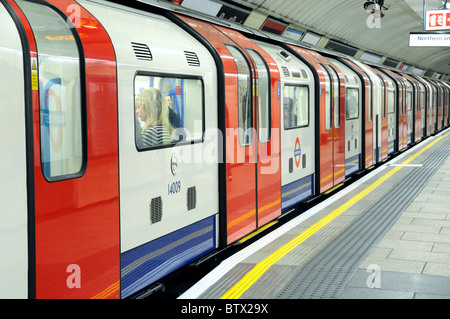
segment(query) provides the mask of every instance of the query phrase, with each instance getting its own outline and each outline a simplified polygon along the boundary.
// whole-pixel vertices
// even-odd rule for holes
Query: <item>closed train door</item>
[[[30,216],[29,234],[33,236],[29,254],[33,258],[29,263],[29,297],[44,298],[120,298],[119,230],[117,115],[115,54],[107,34],[97,20],[77,4],[76,9],[82,25],[70,28],[69,17],[75,3],[71,1],[34,2],[18,0],[8,2],[23,27],[23,41],[28,42],[24,53],[29,62],[31,83],[26,94],[32,96],[26,113],[32,114],[32,142],[34,163],[29,172],[34,180],[34,206]]]
[[[368,162],[372,163],[373,156],[372,153],[372,122],[366,123],[364,127],[364,115],[368,112],[362,110],[369,105],[363,101],[363,97],[367,97],[366,93],[368,89],[368,79],[358,66],[348,59],[339,59],[341,60],[332,59],[333,63],[340,69],[345,79],[345,143],[344,147],[345,151],[345,175],[347,177],[363,168]],[[364,149],[364,139],[366,143]]]
[[[336,186],[345,179],[345,128],[343,116],[344,105],[344,83],[343,76],[340,69],[334,64],[334,60],[325,58],[313,51],[288,44],[287,48],[310,67],[318,80],[316,84],[316,98],[315,102],[317,107],[315,115],[315,131],[318,137],[316,140],[316,191],[317,194],[324,192]]]
[[[185,16],[177,16],[208,41],[207,45],[216,58],[216,63],[223,74],[219,76],[219,128],[223,134],[224,142],[223,163],[219,166],[220,174],[220,207],[221,213],[220,240],[222,245],[227,245],[245,236],[281,214],[281,181],[279,163],[279,125],[272,128],[272,123],[279,123],[279,98],[277,98],[277,70],[272,59],[254,44],[236,32]]]
[[[229,37],[233,44],[226,44],[237,63],[244,57],[250,67],[253,79],[251,94],[252,101],[253,127],[252,132],[254,139],[252,148],[255,153],[254,161],[256,165],[255,181],[256,197],[256,219],[258,228],[277,217],[281,215],[281,180],[280,157],[280,99],[278,86],[280,82],[279,71],[275,62],[269,54],[252,41],[236,31],[222,27],[216,25],[216,28]],[[227,145],[227,153],[231,150]]]

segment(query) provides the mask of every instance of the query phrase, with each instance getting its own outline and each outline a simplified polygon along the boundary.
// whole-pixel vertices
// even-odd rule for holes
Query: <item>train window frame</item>
[[[272,110],[271,105],[272,107],[271,98],[271,76],[269,67],[267,63],[260,53],[254,49],[250,48],[246,48],[255,63],[255,68],[258,73],[258,80],[256,84],[257,86],[256,90],[256,94],[258,99],[257,108],[258,106],[258,136],[260,143],[265,143],[270,142],[271,138],[272,118],[271,114]],[[260,80],[260,70],[253,54],[254,53],[260,60],[265,67],[265,71],[267,75],[267,103],[266,114],[267,126],[265,127],[267,131],[264,135],[265,139],[261,139],[261,104],[260,95],[261,91]]]
[[[324,95],[325,101],[325,117],[324,115],[325,123],[325,129],[328,131],[332,129],[333,125],[333,115],[332,108],[333,110],[332,93],[333,89],[332,80],[327,68],[322,64],[321,63],[317,63],[324,76],[325,80],[324,84],[325,90],[325,97]]]
[[[366,78],[367,78],[368,86],[367,88],[369,93],[368,94],[368,113],[367,111],[368,121],[369,123],[372,122],[373,118],[373,107],[374,95],[374,91],[373,89],[374,85],[372,80],[364,71],[363,73]]]
[[[408,89],[406,93],[406,100],[408,103],[406,111],[408,112],[413,110],[413,91],[409,89]]]
[[[360,115],[359,106],[360,108],[360,88],[354,87],[346,87],[345,94],[346,108],[345,110],[346,120],[350,120],[359,119]],[[356,109],[357,111],[355,116],[352,116],[350,117],[347,112],[348,111],[348,107],[347,106],[349,105],[348,101],[348,92],[350,91],[356,91],[357,93],[357,102]]]
[[[386,92],[387,88],[383,78],[378,74],[376,74],[378,77],[380,81],[381,94],[382,98],[381,97],[382,111],[382,119],[385,119],[386,117]]]
[[[253,108],[254,86],[254,75],[253,75],[251,63],[242,49],[233,44],[224,42],[224,44],[233,59],[236,66],[237,76],[238,85],[237,89],[238,103],[238,137],[239,143],[241,147],[245,147],[253,145],[254,133],[254,112]],[[242,56],[243,60],[247,66],[249,73],[248,77],[249,83],[247,91],[249,97],[246,102],[247,116],[245,120],[249,126],[244,127],[244,119],[241,120],[242,106],[240,102],[241,96],[239,92],[239,76],[244,73],[240,72],[238,64],[236,62],[236,58],[233,54],[231,48],[232,48]],[[250,119],[250,122],[247,120]]]
[[[155,72],[140,70],[135,72],[133,79],[133,101],[134,123],[134,142],[137,152],[144,152],[163,149],[167,148],[171,148],[179,146],[203,143],[205,139],[205,87],[204,80],[202,76],[182,74],[168,73]],[[139,76],[156,77],[160,78],[169,79],[177,78],[176,79],[192,80],[196,80],[200,81],[201,85],[201,126],[202,124],[201,133],[197,132],[194,134],[198,134],[201,136],[198,138],[192,138],[188,140],[176,141],[171,140],[171,142],[158,145],[148,146],[139,146],[138,143],[137,132],[136,105],[135,99],[136,91],[136,78]],[[186,127],[181,127],[184,129]]]
[[[334,116],[334,128],[340,128],[340,113],[341,109],[340,96],[340,79],[338,74],[334,67],[329,64],[326,65],[331,69],[331,70],[330,74],[333,79],[331,87],[332,87],[332,94],[331,98],[333,102]]]
[[[86,96],[86,82],[85,59],[83,47],[81,40],[76,30],[67,23],[68,19],[67,15],[53,4],[39,1],[17,1],[17,4],[29,22],[36,42],[37,53],[36,62],[36,66],[38,77],[38,88],[39,96],[38,100],[39,110],[39,135],[41,172],[45,180],[50,183],[55,182],[79,178],[84,175],[87,167],[88,155],[88,146]],[[54,117],[50,113],[49,105],[44,98],[50,95],[50,89],[55,85],[61,86],[62,77],[50,79],[45,86],[41,82],[40,77],[44,70],[40,64],[46,60],[43,57],[46,51],[34,29],[36,21],[29,17],[26,6],[35,5],[47,8],[53,13],[55,18],[58,17],[62,22],[60,25],[66,26],[70,39],[73,39],[76,50],[76,56],[70,56],[71,59],[78,58],[77,73],[79,80],[78,87],[74,88],[79,99],[75,104],[77,120],[75,131],[79,132],[70,131],[77,136],[75,141],[70,141],[75,150],[71,151],[82,153],[78,157],[80,162],[73,163],[74,156],[57,160],[66,162],[68,166],[77,165],[78,169],[58,174],[52,175],[51,171],[51,167],[55,160],[52,160],[51,152],[52,144],[50,140],[47,144],[44,139],[43,128],[52,126],[51,121],[59,118],[60,122],[56,121],[54,126],[61,127],[62,123],[67,123],[67,109],[60,110],[61,114],[57,115],[58,110],[54,112]],[[63,55],[52,54],[47,56],[60,58],[59,59],[63,60]],[[56,44],[71,43],[55,41],[50,48],[54,49]],[[56,104],[58,94],[52,90]],[[49,128],[48,139],[51,140],[51,134]],[[47,103],[47,109],[42,108]],[[46,39],[51,40],[46,35]],[[62,69],[67,70],[64,66]]]
[[[388,101],[387,105],[388,107],[388,114],[392,114],[396,112],[396,106],[397,92],[395,89],[391,88],[388,87],[388,97],[387,95]],[[391,97],[393,97],[393,103],[392,107],[390,107],[390,103]],[[391,94],[392,92],[392,95]]]
[[[289,130],[307,127],[309,127],[310,123],[310,90],[309,85],[305,84],[291,83],[284,83],[283,86],[282,90],[283,94],[282,108],[283,112],[283,126],[284,130]],[[286,126],[284,100],[286,96],[285,95],[285,88],[287,87],[306,88],[307,104],[307,123],[302,125]]]

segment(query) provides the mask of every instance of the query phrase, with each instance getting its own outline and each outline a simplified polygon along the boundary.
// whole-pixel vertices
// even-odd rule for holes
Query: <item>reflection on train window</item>
[[[412,110],[413,99],[412,98],[412,91],[408,91],[407,94],[407,101],[408,105],[407,106],[407,110],[410,111]]]
[[[332,121],[332,107],[331,100],[332,96],[331,91],[332,90],[331,86],[331,82],[329,74],[325,67],[319,63],[318,64],[324,76],[325,80],[325,127],[326,131],[331,129]]]
[[[252,121],[253,117],[252,110],[251,76],[250,68],[246,59],[240,50],[235,47],[227,44],[226,46],[234,58],[237,67],[238,77],[238,114],[239,136],[239,141],[241,146],[251,145],[253,138]]]
[[[424,109],[425,109],[426,100],[425,96],[425,92],[423,91],[422,90],[420,94],[421,100],[421,108]]]
[[[395,111],[395,102],[396,94],[394,89],[388,89],[388,113],[394,113]]]
[[[73,33],[61,16],[46,5],[19,0],[17,3],[23,11],[32,27],[38,50],[38,60],[32,59],[32,68],[39,71],[40,121],[40,133],[42,170],[45,177],[50,180],[56,180],[77,177],[83,168],[84,150],[82,123],[82,107],[80,65],[80,53]],[[62,36],[67,40],[59,40]]]
[[[201,78],[185,77],[172,77],[138,74],[135,78],[134,86],[135,90],[135,133],[136,145],[138,149],[156,148],[167,145],[172,145],[181,142],[187,142],[202,139],[203,129],[203,84]]]
[[[347,88],[346,91],[346,118],[347,120],[354,119],[359,117],[359,90],[355,88]]]
[[[258,72],[257,93],[258,91],[258,126],[259,138],[260,142],[268,142],[270,139],[270,130],[271,126],[270,119],[270,90],[270,80],[269,71],[266,63],[259,53],[258,53],[252,49],[247,49],[255,62]]]
[[[309,90],[308,86],[301,86],[285,85],[283,89],[283,94],[284,126],[285,129],[307,126],[309,125]]]
[[[339,129],[340,125],[340,103],[339,99],[340,95],[340,87],[339,78],[336,71],[332,66],[328,64],[329,69],[333,80],[332,90],[332,94],[334,110],[334,127]]]

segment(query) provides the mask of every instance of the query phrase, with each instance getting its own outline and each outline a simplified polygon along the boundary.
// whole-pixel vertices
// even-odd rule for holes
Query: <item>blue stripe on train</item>
[[[314,181],[313,174],[293,182],[282,187],[282,212],[292,207],[302,201],[308,198],[314,194]]]
[[[215,216],[211,216],[201,221],[169,234],[121,254],[121,294],[123,298],[127,297],[151,284],[172,272],[182,267],[212,250],[216,248],[216,227]]]

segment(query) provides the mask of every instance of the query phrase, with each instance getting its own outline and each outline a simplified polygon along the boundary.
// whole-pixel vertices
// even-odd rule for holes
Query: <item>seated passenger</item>
[[[155,88],[146,88],[136,96],[135,101],[136,113],[140,120],[144,122],[142,129],[142,142],[144,147],[156,146],[171,143],[171,136],[173,129],[169,123],[168,114],[168,105],[167,101],[163,95],[162,92]]]
[[[171,136],[172,140],[172,142],[178,142],[182,141],[186,139],[186,133],[184,129],[180,123],[180,118],[176,111],[174,109],[170,95],[165,95],[166,99],[168,103],[168,114],[169,122],[173,129],[174,129]]]

